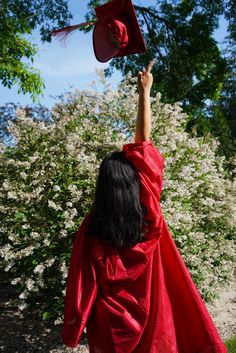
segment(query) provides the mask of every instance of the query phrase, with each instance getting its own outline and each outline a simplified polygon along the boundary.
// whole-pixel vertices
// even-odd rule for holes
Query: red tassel
[[[57,29],[52,31],[51,34],[62,42],[66,42],[65,41],[69,35],[77,29],[84,27],[89,27],[93,25],[97,21],[87,21],[89,22],[84,22],[79,24],[65,27],[61,29]]]

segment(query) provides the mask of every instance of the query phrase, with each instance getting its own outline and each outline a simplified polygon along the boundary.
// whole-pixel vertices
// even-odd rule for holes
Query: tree
[[[221,117],[221,119],[212,118],[213,128],[212,130],[214,134],[219,136],[224,154],[228,157],[236,153],[236,0],[228,0],[228,6],[226,10],[226,16],[229,22],[228,31],[227,41],[228,45],[225,51],[225,56],[227,57],[228,65],[227,72],[220,95],[219,99],[216,103],[212,108],[212,117]],[[223,123],[227,126],[228,134],[225,129],[219,129],[217,134],[217,120],[225,122]]]
[[[155,79],[154,93],[160,91],[164,101],[171,103],[181,101],[185,110],[192,113],[196,113],[196,110],[204,108],[206,99],[214,99],[219,92],[223,81],[226,70],[226,61],[222,56],[216,42],[213,38],[213,32],[218,26],[219,15],[223,13],[223,1],[206,2],[206,1],[173,1],[157,1],[157,5],[145,7],[141,6],[135,6],[135,8],[143,30],[148,49],[147,53],[143,55],[131,56],[116,59],[112,61],[107,72],[109,75],[114,68],[121,70],[125,75],[130,71],[134,74],[148,61],[155,56],[158,59],[153,71]],[[88,6],[91,11],[86,18],[90,18],[94,16],[94,6],[105,2],[95,0],[89,2]]]
[[[10,145],[13,143],[12,139],[12,135],[9,131],[9,126],[11,123],[15,123],[16,120],[17,110],[21,108],[21,105],[16,103],[6,103],[5,105],[1,106],[0,107],[0,142],[4,143],[6,145]],[[33,107],[29,106],[25,106],[24,109],[27,113],[27,116],[32,118],[34,121],[49,122],[51,118],[50,110],[46,107],[42,106],[35,106]]]
[[[228,48],[228,52],[230,52],[228,63],[229,63],[226,77],[224,81],[223,85],[218,101],[214,102],[209,109],[209,113],[211,125],[210,129],[215,136],[218,136],[221,143],[220,147],[221,153],[228,157],[236,154],[236,43],[232,39],[231,44],[232,44],[231,48]]]
[[[228,57],[219,48],[216,41],[213,37],[214,31],[218,28],[220,16],[224,16],[228,24],[228,31],[235,36],[235,13],[236,5],[235,0],[219,0],[215,1],[195,0],[168,0],[163,1],[157,0],[155,6],[134,6],[147,44],[148,50],[146,54],[113,59],[105,73],[110,76],[114,69],[119,69],[125,76],[130,70],[133,75],[152,58],[157,57],[157,63],[153,69],[154,79],[154,93],[161,92],[163,101],[168,103],[181,102],[184,111],[188,113],[189,119],[186,129],[191,132],[192,126],[196,126],[200,135],[210,132],[219,137],[222,143],[222,151],[225,153],[229,152],[228,140],[235,139],[235,118],[229,118],[229,111],[235,111],[232,98],[229,107],[229,96],[235,95],[235,87],[228,83],[235,75],[235,70],[232,70],[232,63],[236,61],[232,53]],[[104,3],[104,0],[91,0],[88,4],[87,20],[94,19],[94,7]],[[220,113],[216,115],[216,110],[212,111],[212,107],[216,105]],[[222,133],[226,137],[222,139]]]
[[[68,9],[68,5],[66,0],[52,0],[48,1],[38,0],[0,0],[0,80],[3,85],[9,88],[18,83],[19,87],[18,93],[30,93],[33,100],[43,91],[44,84],[40,74],[29,62],[33,63],[34,57],[37,51],[36,45],[32,44],[26,39],[25,35],[30,35],[35,28],[40,27],[40,32],[42,41],[50,41],[51,37],[50,31],[56,26],[60,27],[67,25],[68,21],[72,17]]]

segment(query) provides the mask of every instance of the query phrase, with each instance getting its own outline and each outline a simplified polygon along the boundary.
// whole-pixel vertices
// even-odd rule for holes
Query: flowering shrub
[[[10,125],[9,129],[16,142],[15,146],[0,146],[0,197],[1,201],[0,212],[1,219],[0,234],[2,246],[0,251],[4,268],[10,274],[12,283],[19,289],[19,306],[22,310],[28,305],[32,307],[40,307],[44,319],[53,318],[60,322],[64,302],[65,286],[72,242],[74,234],[91,205],[94,196],[96,177],[100,163],[110,151],[121,150],[123,143],[133,142],[137,105],[137,94],[133,85],[125,81],[115,90],[105,83],[103,93],[97,90],[79,91],[69,94],[51,110],[51,123],[38,122],[27,116],[24,109],[18,110],[16,122]],[[236,211],[234,203],[236,182],[224,168],[228,161],[216,155],[218,142],[209,136],[201,138],[188,134],[184,131],[188,116],[183,114],[179,105],[163,105],[158,94],[152,101],[152,131],[151,138],[165,157],[165,166],[162,199],[162,209],[174,239],[203,297],[208,300],[214,297],[220,283],[231,279],[234,258],[233,247]]]

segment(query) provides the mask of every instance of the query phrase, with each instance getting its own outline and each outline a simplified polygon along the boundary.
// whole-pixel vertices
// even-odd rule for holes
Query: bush
[[[7,146],[1,145],[0,162],[1,201],[0,214],[2,221],[0,232],[2,246],[0,252],[4,269],[9,273],[12,283],[20,290],[19,299],[19,309],[38,307],[44,319],[55,319],[58,323],[62,316],[67,272],[73,238],[84,216],[88,212],[94,196],[96,177],[101,160],[111,151],[121,150],[123,143],[133,142],[137,105],[137,95],[134,85],[127,80],[115,90],[105,83],[103,92],[98,90],[78,91],[69,94],[51,110],[51,122],[39,122],[29,117],[24,109],[17,110],[17,120],[8,127],[15,140],[15,145]],[[234,201],[236,184],[231,175],[224,167],[228,162],[217,154],[218,141],[209,136],[198,138],[193,131],[191,136],[184,131],[188,118],[177,103],[173,106],[161,104],[159,93],[152,101],[152,133],[151,138],[165,157],[164,183],[161,202],[163,211],[174,239],[189,270],[204,299],[209,300],[214,298],[220,284],[231,279],[233,271],[232,266],[234,259],[233,244],[235,237],[235,208]]]

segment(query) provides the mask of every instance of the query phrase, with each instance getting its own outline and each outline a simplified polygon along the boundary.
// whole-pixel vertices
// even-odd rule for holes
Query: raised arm
[[[147,68],[143,70],[143,72],[140,71],[138,74],[138,85],[139,93],[138,112],[136,122],[136,127],[135,142],[139,142],[146,141],[150,138],[151,124],[150,100],[150,91],[152,86],[153,80],[151,72],[153,66],[156,60],[152,60],[148,65]]]

